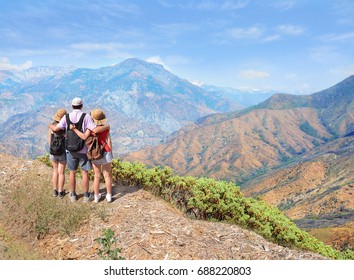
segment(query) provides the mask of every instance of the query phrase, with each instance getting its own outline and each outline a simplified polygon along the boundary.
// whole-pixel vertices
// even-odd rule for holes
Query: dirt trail
[[[189,219],[180,211],[164,201],[139,188],[118,185],[114,187],[114,201],[109,204],[103,199],[97,204],[92,203],[92,207],[97,207],[99,211],[105,215],[105,219],[92,214],[90,220],[70,237],[58,234],[49,235],[42,239],[34,241],[32,244],[41,255],[54,259],[74,259],[87,260],[100,258],[97,254],[98,246],[96,239],[102,236],[102,229],[109,228],[115,231],[119,241],[118,246],[122,251],[122,255],[128,260],[155,260],[172,259],[189,260],[196,259],[200,260],[221,259],[249,259],[253,260],[274,259],[326,259],[322,256],[313,253],[290,249],[273,244],[251,231],[243,229],[235,225],[195,220]],[[51,175],[51,169],[36,161],[32,162],[0,155],[0,196],[4,193],[3,189],[8,188],[13,180],[17,180],[27,172],[35,172],[41,177]],[[0,257],[2,247],[0,237]],[[83,203],[81,199],[74,203]],[[67,195],[64,199],[68,199]]]

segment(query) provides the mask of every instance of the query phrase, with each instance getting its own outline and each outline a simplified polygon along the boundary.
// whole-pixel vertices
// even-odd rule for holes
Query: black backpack
[[[72,124],[71,120],[70,122],[69,114],[66,114],[67,129],[66,132],[65,146],[66,150],[73,152],[77,152],[81,150],[84,147],[85,141],[78,136],[74,131],[70,129],[70,124]],[[76,124],[74,124],[77,129],[82,132],[82,125],[84,118],[86,114],[84,112]]]
[[[65,152],[65,139],[63,133],[57,133],[53,132],[52,136],[51,134],[50,149],[50,154],[53,155],[59,156],[64,154]]]

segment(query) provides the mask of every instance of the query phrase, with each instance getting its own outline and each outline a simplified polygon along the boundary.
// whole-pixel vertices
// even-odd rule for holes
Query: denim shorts
[[[50,160],[53,161],[58,162],[62,162],[66,161],[66,153],[61,154],[63,155],[54,155],[50,154]]]
[[[66,151],[67,159],[67,165],[69,170],[71,171],[75,171],[77,170],[79,165],[80,165],[82,171],[88,171],[92,169],[92,165],[90,160],[88,160],[87,155],[82,153],[72,152]]]
[[[112,162],[113,156],[112,157],[112,152],[104,152],[102,158],[98,160],[93,160],[92,163],[96,165],[104,165],[108,163]]]

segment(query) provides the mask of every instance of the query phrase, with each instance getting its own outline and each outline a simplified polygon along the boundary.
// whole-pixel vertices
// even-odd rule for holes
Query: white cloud
[[[159,1],[164,7],[171,8],[189,9],[194,10],[206,10],[221,11],[225,11],[236,10],[244,8],[248,5],[249,1],[250,0],[226,0],[222,1],[218,0],[219,1],[213,0],[197,0],[186,2],[173,2],[166,0],[161,0]]]
[[[289,80],[293,80],[298,78],[298,75],[294,73],[288,73],[290,74],[286,74],[285,73],[284,78]]]
[[[337,23],[340,25],[347,26],[345,25],[352,26],[354,23],[354,22],[352,18],[341,18],[337,20]]]
[[[188,33],[192,33],[197,31],[201,29],[199,24],[189,23],[167,23],[165,24],[157,24],[153,25],[154,29],[160,34],[162,34],[162,36],[171,37],[176,37],[180,35],[184,35]]]
[[[32,67],[32,61],[27,61],[24,63],[19,65],[11,64],[9,59],[6,57],[2,57],[4,58],[0,58],[0,70],[17,70],[19,71],[27,69]]]
[[[157,55],[158,56],[153,56],[146,59],[147,62],[159,64],[161,65],[166,69],[170,71],[170,69],[161,58],[161,57]]]
[[[176,55],[171,55],[167,56],[163,59],[158,55],[154,56],[153,56],[146,59],[147,62],[156,63],[161,65],[166,69],[170,71],[171,71],[171,67],[169,66],[178,65],[185,65],[190,64],[190,60],[187,58],[182,56]]]
[[[245,28],[234,28],[227,30],[227,35],[232,38],[235,39],[257,39],[261,37],[263,32],[261,28],[256,26],[255,27]]]
[[[301,27],[302,26],[290,25],[280,25],[276,27],[277,31],[283,34],[288,35],[295,36],[303,34],[305,32],[305,28]]]
[[[143,47],[143,44],[132,44],[112,43],[76,43],[70,45],[71,48],[84,51],[111,51],[119,49],[126,49],[139,48]]]
[[[336,15],[335,18],[337,18],[337,22],[341,25],[347,25],[352,26],[353,22],[354,4],[352,0],[342,0],[340,1],[333,1],[333,8]]]
[[[213,10],[227,11],[232,10],[236,10],[241,9],[247,6],[249,1],[235,0],[217,1],[206,0],[202,1],[197,1],[199,2],[196,6],[198,9]]]
[[[311,85],[305,82],[303,83],[299,86],[299,90],[301,90],[303,92],[309,91],[311,89]]]
[[[204,83],[200,81],[194,80],[190,80],[189,82],[196,86],[201,87],[205,84],[206,83]]]
[[[166,61],[168,65],[185,65],[190,64],[190,60],[187,58],[183,56],[177,55],[170,55],[166,57]]]
[[[304,27],[293,25],[279,25],[274,28],[275,31],[272,35],[266,27],[257,25],[246,28],[241,28],[237,27],[226,30],[222,39],[221,38],[221,42],[225,42],[225,38],[236,40],[248,40],[255,41],[259,43],[269,43],[280,40],[283,36],[298,36],[304,33],[306,29]]]
[[[245,79],[258,79],[265,78],[270,76],[270,74],[266,72],[253,70],[251,69],[247,69],[249,70],[242,70],[238,72],[238,76]]]
[[[336,68],[332,68],[330,69],[330,73],[333,75],[337,75],[347,77],[353,75],[354,75],[354,65],[346,65],[348,66],[344,66]]]
[[[123,13],[136,16],[140,14],[141,12],[139,6],[134,4],[128,3],[119,3],[119,1],[100,1],[96,3],[93,3],[89,2],[88,5],[82,5],[84,6],[79,8],[84,9],[91,13],[96,13],[99,15],[122,17],[123,17],[122,13]],[[78,8],[78,5],[73,8]]]
[[[287,11],[291,9],[296,5],[296,1],[292,0],[282,0],[280,1],[271,2],[270,1],[269,6],[278,10],[281,12]]]
[[[322,40],[328,42],[346,42],[354,39],[354,32],[346,32],[348,33],[338,34],[329,34],[321,37]]]
[[[278,34],[274,34],[276,35],[271,35],[269,36],[264,38],[263,41],[264,43],[273,42],[278,40],[282,37]]]
[[[353,13],[354,11],[354,4],[352,0],[342,0],[340,1],[335,1],[333,6],[338,14],[344,14]]]
[[[320,47],[310,49],[309,51],[309,55],[311,59],[317,62],[325,64],[338,63],[342,62],[343,61],[343,57],[341,53],[336,50],[336,48],[329,46],[318,46]]]
[[[106,58],[115,60],[120,58],[124,58],[124,59],[135,56],[129,50],[138,49],[144,47],[144,43],[128,43],[126,44],[114,42],[104,43],[88,43],[82,42],[84,43],[76,43],[70,45],[70,50],[69,55],[75,57],[82,57],[86,55],[92,56],[96,58],[100,57],[101,58]]]

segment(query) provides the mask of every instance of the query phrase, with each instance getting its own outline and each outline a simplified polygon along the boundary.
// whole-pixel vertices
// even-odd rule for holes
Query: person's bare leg
[[[86,171],[82,170],[82,185],[84,192],[89,192],[89,182],[88,171]]]
[[[111,202],[112,198],[112,180],[111,167],[111,163],[109,163],[103,166],[103,174],[104,176],[107,193],[106,198],[108,202]]]
[[[69,178],[69,188],[70,192],[76,192],[76,171],[70,171]]]
[[[58,171],[59,175],[58,184],[58,191],[61,192],[62,192],[64,188],[65,178],[65,171],[66,163],[65,161],[63,162],[59,162]]]
[[[99,193],[100,182],[101,174],[100,165],[97,165],[93,164],[94,174],[94,184],[93,182],[94,188],[94,195],[96,195],[96,197]]]
[[[58,162],[54,161],[52,161],[53,168],[52,173],[52,180],[53,190],[57,189],[58,187]]]

